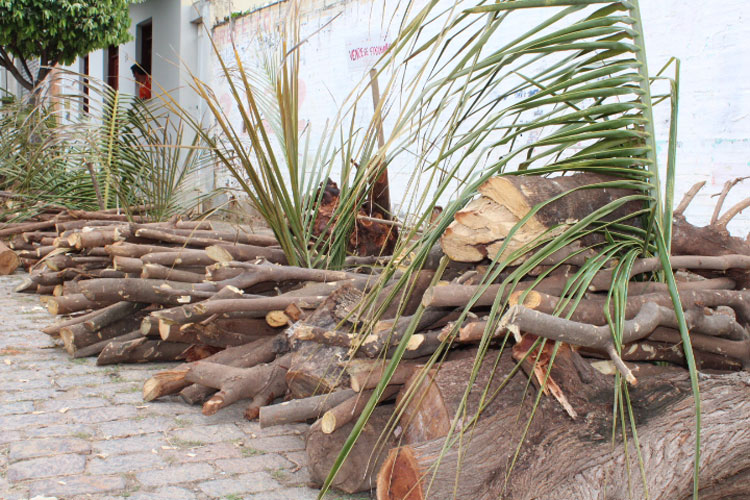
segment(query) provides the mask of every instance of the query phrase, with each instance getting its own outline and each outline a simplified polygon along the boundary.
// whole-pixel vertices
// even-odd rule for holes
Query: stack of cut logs
[[[70,317],[43,330],[60,338],[72,357],[98,356],[98,364],[174,360],[183,362],[146,380],[142,391],[146,402],[174,394],[210,415],[235,402],[245,400],[245,416],[264,426],[311,421],[306,446],[312,480],[321,485],[383,376],[390,357],[401,347],[404,359],[391,375],[369,420],[332,485],[348,493],[376,488],[378,499],[641,497],[645,487],[653,498],[687,498],[692,491],[694,408],[676,316],[666,286],[642,279],[661,267],[654,257],[634,261],[622,332],[625,348],[616,350],[610,333],[607,296],[616,262],[604,263],[573,312],[562,299],[568,282],[597,241],[594,236],[575,247],[568,244],[510,288],[499,285],[516,268],[507,268],[493,283],[483,284],[484,267],[501,248],[511,228],[539,202],[583,185],[610,180],[589,174],[549,179],[530,177],[493,178],[479,190],[482,196],[458,213],[436,250],[452,259],[445,270],[432,263],[404,283],[394,276],[375,300],[366,294],[379,278],[376,259],[353,258],[341,272],[288,266],[273,237],[207,222],[127,223],[120,215],[63,211],[41,225],[0,228],[31,273],[19,291],[41,293],[51,313]],[[747,483],[732,476],[750,471],[750,379],[743,373],[750,365],[750,243],[727,234],[726,222],[744,207],[737,205],[705,227],[692,227],[681,215],[694,190],[675,212],[671,257],[698,367],[705,371],[701,378],[703,454],[701,498],[723,498],[750,493]],[[627,192],[588,188],[572,203],[553,203],[537,211],[505,247],[506,255],[543,235],[555,234]],[[622,425],[613,433],[613,382],[616,376],[627,382],[627,396],[633,408],[645,464],[642,481],[627,474],[640,469],[636,453],[625,454]],[[638,222],[625,217],[632,205],[610,215],[618,224]],[[509,306],[492,322],[490,312],[498,297]],[[527,394],[529,379],[546,397]],[[485,356],[478,370],[471,369],[480,352]],[[731,447],[724,446],[722,436],[733,436]],[[440,363],[428,364],[437,351]]]

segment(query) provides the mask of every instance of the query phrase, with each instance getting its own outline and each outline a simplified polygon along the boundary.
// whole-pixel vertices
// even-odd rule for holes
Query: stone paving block
[[[244,500],[316,500],[318,495],[318,491],[310,488],[285,488],[277,490],[260,493],[244,497]],[[342,497],[325,496],[326,500],[343,500]]]
[[[117,437],[123,437],[149,433],[165,431],[172,428],[173,424],[170,420],[164,417],[148,417],[138,420],[133,420],[104,422],[97,425],[102,436]]]
[[[67,454],[50,457],[38,458],[14,463],[7,468],[7,479],[12,482],[23,480],[65,475],[78,474],[84,470],[86,459],[83,455],[73,454]]]
[[[0,445],[3,445],[17,441],[21,441],[21,440],[25,439],[25,435],[20,431],[4,431],[0,433]]]
[[[151,451],[153,448],[160,452],[162,446],[168,446],[167,442],[161,434],[154,433],[115,439],[96,441],[92,443],[92,449],[94,454],[113,455]]]
[[[185,489],[177,487],[165,487],[154,491],[139,491],[128,497],[128,500],[194,500],[196,497],[194,493]]]
[[[156,454],[148,452],[123,455],[115,455],[104,458],[92,457],[89,462],[85,472],[93,474],[106,474],[127,473],[150,469],[154,469],[168,465],[165,461]]]
[[[230,441],[238,439],[245,439],[248,437],[233,424],[219,424],[221,425],[201,426],[178,429],[171,432],[170,435],[180,441],[187,443],[213,443],[225,441]]]
[[[276,489],[280,486],[278,482],[272,478],[270,474],[263,472],[255,472],[234,477],[203,482],[198,485],[199,489],[211,497],[219,498],[231,495],[239,495],[247,493],[254,493]]]
[[[39,402],[37,405],[38,409],[49,412],[54,411],[59,411],[67,408],[68,410],[93,408],[110,405],[111,404],[106,398],[68,398],[70,399],[58,398]]]
[[[296,451],[305,449],[304,437],[297,435],[280,435],[282,436],[252,438],[245,441],[245,446],[264,451],[269,452]]]
[[[223,459],[242,458],[242,449],[232,443],[221,442],[213,444],[203,445],[187,448],[179,448],[174,446],[170,447],[178,449],[158,450],[160,454],[170,461],[183,463],[200,462],[212,462]]]
[[[27,390],[51,388],[53,386],[51,378],[38,378],[34,379],[23,379],[16,381],[0,383],[0,392],[27,391]]]
[[[268,453],[260,455],[241,458],[217,460],[216,464],[221,470],[231,474],[239,474],[260,471],[294,468],[294,464],[280,455],[272,453]]]
[[[67,388],[85,386],[100,386],[105,380],[102,374],[90,374],[92,375],[80,376],[65,376],[55,379],[56,385],[62,388]]]
[[[22,442],[11,443],[9,450],[9,457],[11,461],[15,461],[46,456],[71,453],[78,454],[88,454],[92,448],[87,441],[77,438],[64,438],[62,439],[46,439],[26,440]]]
[[[34,427],[26,429],[25,432],[29,437],[59,437],[68,436],[86,438],[96,435],[96,431],[94,427],[81,424],[68,423],[70,424],[61,424],[42,427]]]
[[[46,389],[24,390],[23,391],[9,392],[2,394],[2,402],[6,403],[18,401],[26,401],[45,400],[56,397],[59,393],[59,391],[55,389],[51,389]]]
[[[93,476],[87,475],[85,476],[66,477],[65,479],[36,481],[30,485],[30,496],[56,496],[66,498],[74,497],[78,495],[85,495],[115,491],[123,491],[126,487],[126,480],[121,476],[116,475],[110,476]]]
[[[34,427],[43,427],[56,424],[65,420],[62,414],[56,413],[47,413],[35,414],[10,415],[0,417],[0,429],[5,430],[27,430]]]
[[[133,392],[126,392],[116,393],[110,397],[115,404],[131,404],[140,405],[144,404],[141,392],[140,390],[137,390]]]
[[[136,474],[136,479],[143,485],[149,487],[154,487],[212,479],[216,473],[213,467],[208,464],[202,463],[191,464],[172,466],[159,470],[154,470],[143,472]]]
[[[118,420],[129,419],[138,416],[138,410],[134,407],[130,405],[122,405],[118,406],[108,405],[108,406],[93,408],[84,408],[75,410],[71,410],[66,413],[69,420],[79,422],[95,423],[106,422],[114,420]]]

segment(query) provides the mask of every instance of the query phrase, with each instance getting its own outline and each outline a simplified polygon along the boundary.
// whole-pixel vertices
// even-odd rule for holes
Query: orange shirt
[[[151,77],[147,76],[144,84],[139,82],[139,98],[144,100],[151,99]]]

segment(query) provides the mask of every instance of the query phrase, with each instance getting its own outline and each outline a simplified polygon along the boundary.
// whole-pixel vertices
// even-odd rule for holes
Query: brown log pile
[[[610,180],[587,174],[556,178],[516,177],[492,179],[480,188],[480,197],[459,212],[441,240],[442,252],[453,261],[441,275],[432,264],[403,284],[394,276],[373,303],[366,293],[379,278],[377,266],[366,266],[359,257],[343,270],[317,270],[289,266],[272,237],[203,223],[124,221],[110,214],[59,213],[51,219],[0,229],[30,275],[18,292],[41,293],[50,313],[67,317],[44,329],[74,357],[98,356],[98,364],[171,360],[180,363],[147,379],[142,392],[146,401],[178,397],[211,416],[232,404],[245,404],[245,418],[259,420],[262,427],[298,422],[311,423],[306,442],[312,482],[320,486],[371,399],[376,406],[331,486],[348,493],[375,490],[378,499],[525,498],[646,498],[687,498],[691,495],[694,409],[676,313],[666,285],[652,280],[661,263],[655,257],[637,259],[632,267],[622,327],[622,349],[613,341],[610,326],[613,305],[607,299],[617,261],[605,263],[573,308],[564,294],[588,254],[586,247],[603,241],[596,234],[564,248],[512,287],[501,284],[508,272],[485,284],[482,269],[506,245],[501,259],[534,240],[558,236],[563,228],[630,192],[585,186]],[[727,215],[702,228],[690,225],[682,216],[683,206],[675,212],[671,260],[701,380],[705,465],[701,469],[702,498],[741,498],[750,491],[737,477],[749,468],[750,444],[744,424],[750,417],[750,242],[726,233]],[[631,438],[622,441],[623,428],[613,429],[615,375],[629,392],[646,465],[642,481]],[[547,204],[513,235],[509,232],[534,207],[573,188],[576,198]],[[625,218],[635,206],[623,206],[608,219],[638,226],[639,220]],[[389,374],[388,363],[403,340],[403,361]],[[721,435],[734,435],[731,453],[721,445]]]

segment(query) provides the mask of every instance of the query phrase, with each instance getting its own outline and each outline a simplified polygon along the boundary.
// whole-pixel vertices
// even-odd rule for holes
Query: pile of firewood
[[[616,350],[610,332],[607,296],[615,262],[604,263],[574,311],[562,299],[567,283],[590,253],[585,247],[597,244],[596,236],[562,248],[511,288],[499,285],[511,268],[486,285],[483,270],[508,237],[508,253],[546,234],[554,234],[628,192],[612,189],[582,189],[575,202],[551,203],[540,210],[512,237],[508,231],[537,204],[578,186],[610,180],[589,174],[556,178],[512,177],[491,180],[480,189],[482,196],[459,213],[434,252],[452,259],[446,268],[433,259],[405,284],[393,276],[376,299],[367,294],[380,277],[374,259],[351,258],[345,271],[317,270],[288,266],[274,238],[239,229],[221,230],[208,222],[131,223],[99,213],[14,233],[10,246],[23,252],[41,251],[31,266],[29,280],[18,290],[43,294],[51,313],[72,316],[43,330],[60,337],[72,357],[98,355],[98,364],[171,360],[185,361],[146,380],[142,393],[147,401],[175,394],[211,415],[234,402],[246,401],[245,416],[264,426],[313,421],[306,440],[311,478],[322,484],[405,334],[402,359],[332,486],[350,493],[377,488],[378,499],[467,498],[594,498],[587,492],[607,490],[608,498],[639,496],[646,485],[653,498],[686,498],[691,491],[694,420],[692,394],[674,308],[665,284],[642,280],[661,265],[654,257],[637,260],[631,270],[621,351]],[[750,367],[750,243],[727,234],[726,223],[743,207],[738,205],[704,228],[692,227],[681,215],[693,191],[675,212],[671,257],[698,367],[708,373],[736,373],[701,377],[705,466],[702,471],[704,498],[721,498],[748,491],[745,482],[727,479],[750,468],[750,436],[744,423],[750,416],[749,378],[735,375]],[[614,374],[626,381],[644,453],[645,481],[631,478],[627,472],[639,470],[638,457],[612,428]],[[608,216],[619,224],[639,224],[624,217],[638,208],[626,205]],[[489,321],[490,310],[498,298],[509,305],[496,321]],[[527,394],[529,380],[548,395],[537,401]],[[721,445],[721,433],[734,436],[731,449]],[[441,361],[427,370],[422,369],[436,351]],[[481,351],[485,358],[478,371],[471,370]],[[549,456],[559,465],[550,471]],[[673,479],[663,480],[666,466]],[[472,301],[468,315],[461,312]]]

